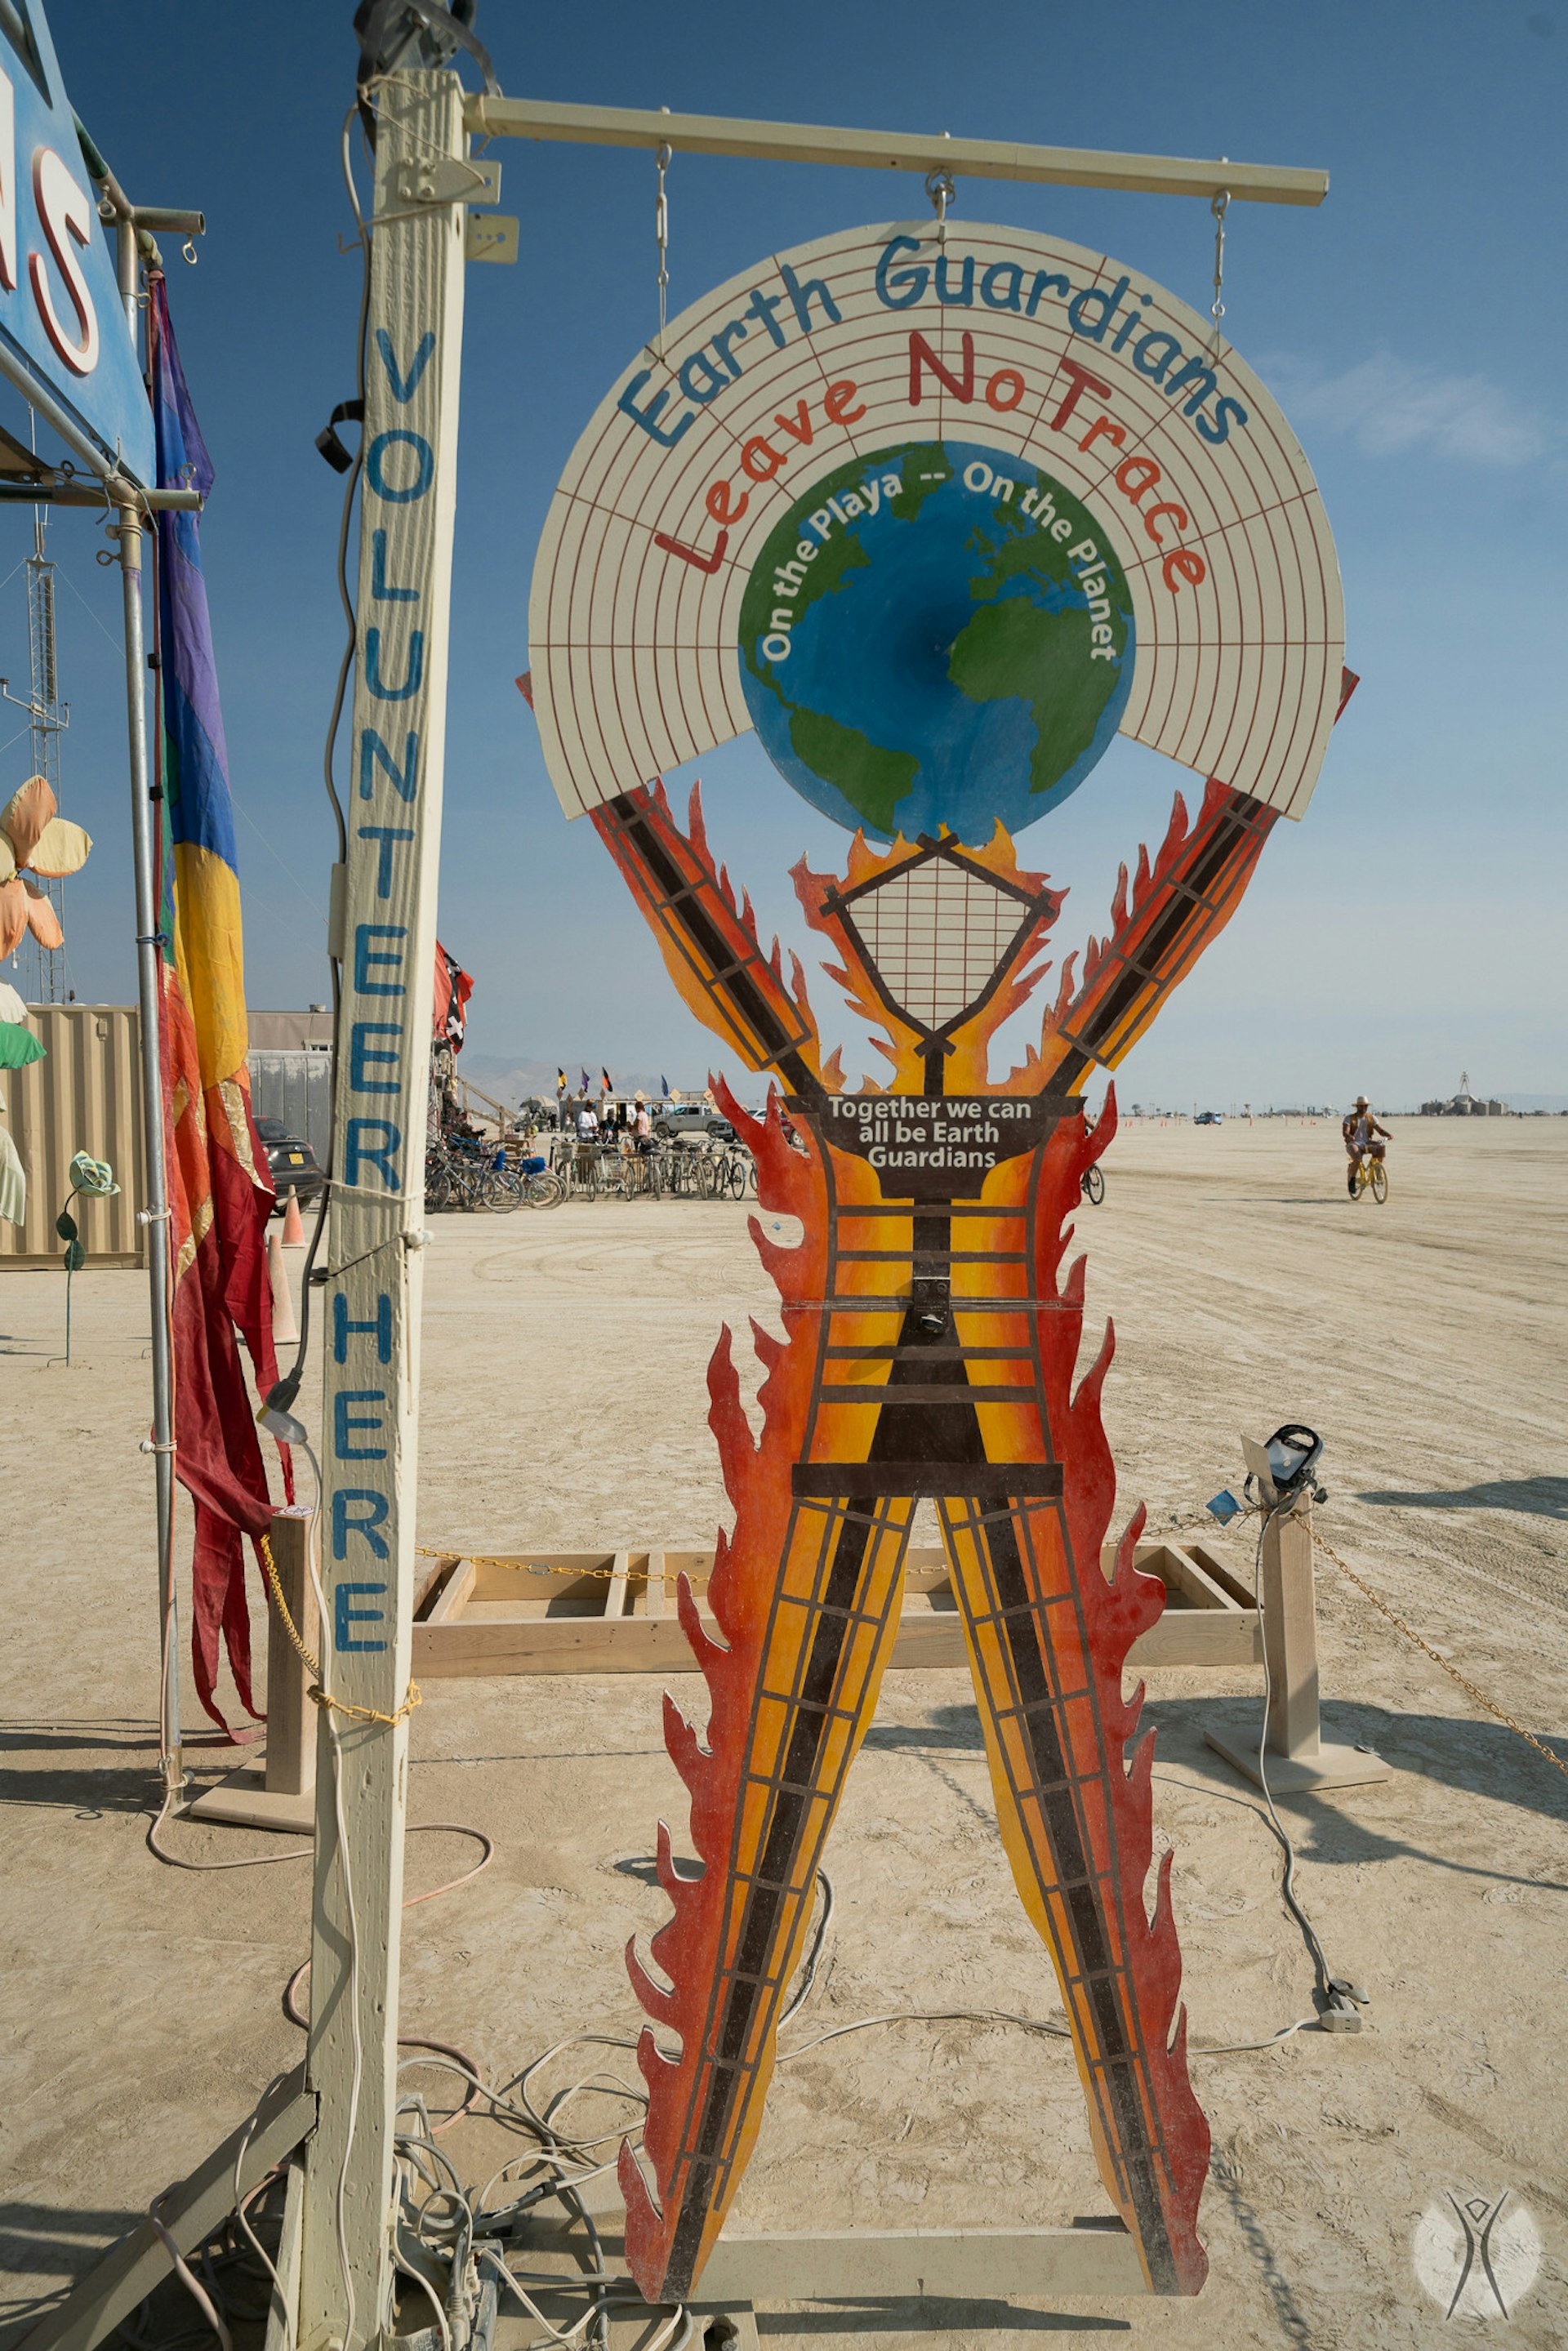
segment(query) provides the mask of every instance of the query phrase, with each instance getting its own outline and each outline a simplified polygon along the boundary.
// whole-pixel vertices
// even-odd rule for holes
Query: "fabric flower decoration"
[[[63,931],[47,894],[23,868],[47,880],[77,873],[85,862],[92,843],[83,827],[58,817],[54,793],[45,778],[36,776],[22,785],[0,810],[0,961],[12,954],[29,929],[42,948],[56,949],[63,944]]]
[[[93,1158],[84,1151],[78,1151],[69,1163],[68,1176],[72,1191],[98,1196],[117,1195],[120,1188],[114,1177],[112,1169],[109,1163]]]

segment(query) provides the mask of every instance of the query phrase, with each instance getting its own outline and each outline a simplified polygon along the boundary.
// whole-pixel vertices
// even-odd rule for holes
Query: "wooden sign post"
[[[420,1277],[463,294],[465,172],[461,86],[454,74],[400,70],[380,85],[364,389],[357,669],[350,755],[346,864],[335,877],[333,948],[342,970],[324,1343],[322,1683],[332,1699],[319,1723],[309,2084],[320,2097],[320,2120],[308,2151],[298,2351],[350,2350],[379,2339],[389,2316],[391,2196],[413,1570]]]
[[[1372,1749],[1323,1741],[1321,1731],[1311,1483],[1283,1508],[1272,1479],[1268,1450],[1260,1442],[1243,1437],[1243,1453],[1268,1516],[1263,1528],[1259,1569],[1260,1610],[1267,1682],[1266,1755],[1260,1759],[1257,1737],[1207,1728],[1206,1742],[1252,1782],[1280,1794],[1373,1783],[1390,1777],[1390,1768]]]

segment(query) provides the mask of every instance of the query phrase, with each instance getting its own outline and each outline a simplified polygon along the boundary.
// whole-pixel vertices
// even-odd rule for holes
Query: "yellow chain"
[[[522,1562],[512,1557],[460,1552],[455,1554],[449,1548],[420,1547],[419,1555],[464,1562],[478,1566],[490,1566],[537,1576],[566,1577],[575,1580],[612,1580],[617,1572],[613,1567],[579,1566],[555,1566]],[[703,1584],[707,1579],[693,1575],[690,1579],[695,1587]]]
[[[1568,1778],[1568,1764],[1492,1700],[1410,1625],[1313,1530],[1312,1541],[1396,1628],[1427,1655],[1487,1713],[1514,1731],[1544,1760]]]
[[[423,1701],[419,1686],[411,1678],[403,1703],[395,1712],[390,1714],[347,1702],[326,1691],[320,1685],[321,1666],[307,1646],[293,1620],[277,1573],[269,1536],[264,1533],[259,1538],[260,1550],[270,1589],[288,1639],[312,1676],[318,1677],[308,1687],[308,1695],[318,1707],[329,1708],[357,1719],[392,1727],[406,1719]]]

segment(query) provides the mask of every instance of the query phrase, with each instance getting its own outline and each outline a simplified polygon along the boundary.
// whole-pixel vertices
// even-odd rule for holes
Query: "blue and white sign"
[[[87,171],[40,0],[13,0],[0,15],[0,336],[25,370],[61,403],[92,441],[143,486],[153,480],[153,434],[150,405],[119,294],[114,263]]]

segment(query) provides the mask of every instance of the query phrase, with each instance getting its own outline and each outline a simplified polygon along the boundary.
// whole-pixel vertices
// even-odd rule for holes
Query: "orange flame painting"
[[[726,1329],[709,1364],[710,1415],[735,1524],[719,1537],[706,1623],[683,1577],[679,1615],[707,1685],[709,1718],[700,1731],[665,1698],[666,1745],[688,1791],[699,1876],[676,1871],[668,1827],[659,1827],[657,1870],[674,1914],[628,1968],[649,2019],[638,2053],[650,2095],[643,2153],[622,2148],[629,2265],[650,2303],[688,2298],[734,2199],[760,2125],[786,1990],[807,1938],[817,1872],[847,1775],[871,1721],[898,1623],[904,1556],[917,1501],[936,1507],[976,1687],[1001,1834],[1020,1897],[1058,1971],[1102,2179],[1156,2294],[1197,2294],[1207,2266],[1196,2227],[1209,2134],[1189,2083],[1167,1850],[1150,1909],[1152,1732],[1139,1730],[1143,1689],[1123,1692],[1125,1656],[1164,1606],[1164,1586],[1133,1564],[1140,1507],[1102,1571],[1116,1484],[1099,1402],[1114,1349],[1109,1325],[1090,1370],[1073,1384],[1085,1308],[1085,1259],[1069,1256],[1082,1179],[1115,1134],[1114,1090],[1091,1131],[1080,1091],[1093,1069],[1115,1067],[1236,908],[1276,818],[1271,808],[1213,782],[1193,820],[1178,798],[1164,844],[1120,880],[1108,935],[1066,963],[1037,1045],[999,1083],[988,1071],[990,1040],[1038,986],[1062,893],[1019,863],[1004,830],[976,849],[946,832],[876,850],[857,835],[843,878],[794,872],[804,914],[833,953],[827,970],[877,1032],[888,1082],[846,1093],[837,1053],[825,1059],[798,962],[789,980],[709,851],[697,792],[683,832],[661,784],[621,795],[592,812],[687,1004],[747,1066],[779,1081],[757,1118],[715,1077],[715,1096],[757,1158],[759,1206],[801,1227],[794,1247],[751,1234],[779,1295],[785,1339],[752,1326],[765,1375],[754,1439]]]

